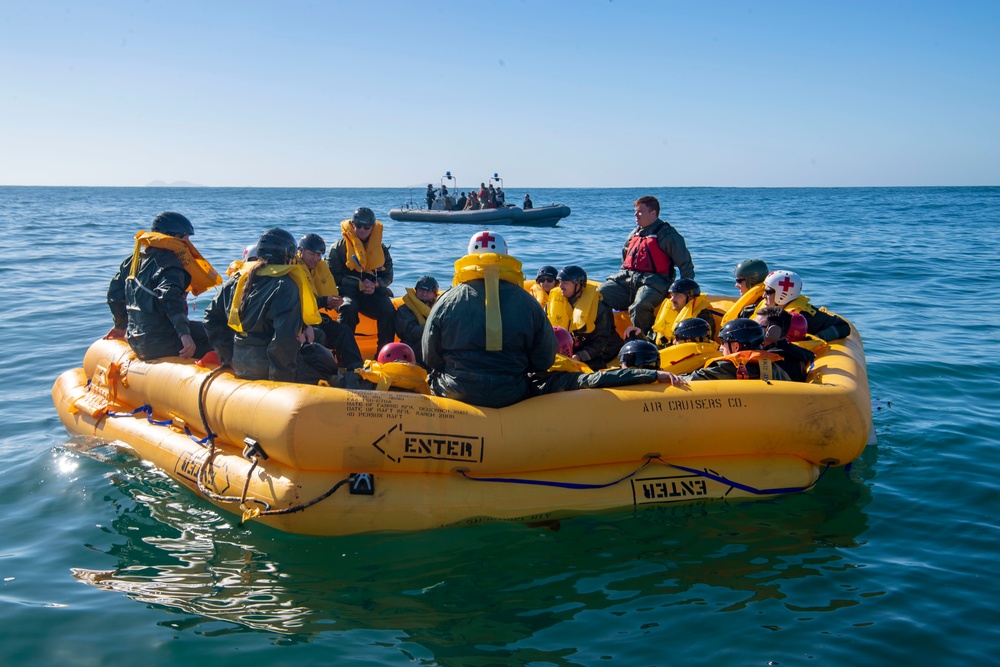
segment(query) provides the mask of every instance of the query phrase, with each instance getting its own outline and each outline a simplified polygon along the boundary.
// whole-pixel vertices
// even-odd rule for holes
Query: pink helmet
[[[506,242],[500,234],[488,230],[486,231],[478,232],[471,237],[469,244],[467,254],[478,254],[489,253],[508,254]]]
[[[567,356],[572,356],[573,352],[574,341],[572,335],[566,328],[559,326],[554,326],[553,329],[558,345],[558,353]]]
[[[795,312],[791,314],[791,323],[788,331],[786,335],[787,340],[791,342],[797,342],[805,339],[807,332],[808,324],[806,318],[801,313]]]
[[[402,362],[415,363],[415,356],[411,347],[405,343],[397,342],[393,342],[385,345],[380,351],[377,357],[378,364],[382,364],[394,362]]]

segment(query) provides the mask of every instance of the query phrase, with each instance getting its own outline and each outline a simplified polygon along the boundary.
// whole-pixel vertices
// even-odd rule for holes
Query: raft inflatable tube
[[[468,210],[456,211],[397,208],[389,210],[389,217],[396,221],[440,223],[451,223],[481,225],[502,225],[544,227],[554,227],[562,219],[570,215],[571,209],[564,205],[551,205],[525,210],[512,205],[493,209]]]
[[[816,361],[807,383],[726,380],[697,382],[683,389],[664,384],[574,391],[538,397],[501,409],[479,408],[449,399],[402,392],[379,392],[237,379],[228,369],[211,369],[178,359],[140,362],[123,340],[98,340],[88,349],[83,367],[64,372],[53,386],[53,402],[69,433],[122,442],[181,483],[226,510],[288,532],[317,535],[416,530],[499,521],[544,522],[581,514],[690,501],[765,497],[809,489],[826,467],[844,465],[858,456],[868,440],[871,410],[862,344],[856,330],[847,339],[833,342]]]

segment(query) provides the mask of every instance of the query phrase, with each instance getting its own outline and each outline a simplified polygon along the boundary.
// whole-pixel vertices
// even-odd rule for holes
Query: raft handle
[[[266,461],[269,457],[263,449],[258,441],[251,437],[248,436],[244,438],[245,446],[241,455],[248,460],[252,461],[259,457]]]

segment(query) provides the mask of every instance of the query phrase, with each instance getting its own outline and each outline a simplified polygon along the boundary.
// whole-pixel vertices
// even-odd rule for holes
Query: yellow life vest
[[[557,354],[554,362],[547,372],[573,372],[592,373],[593,371],[586,363],[571,358],[561,354]]]
[[[129,278],[135,278],[138,272],[140,255],[142,247],[151,247],[169,250],[175,254],[185,270],[191,278],[191,282],[187,289],[196,296],[222,283],[221,277],[211,265],[197,250],[190,241],[155,232],[140,231],[136,233],[134,248],[130,269]]]
[[[806,334],[806,338],[800,341],[795,341],[793,344],[812,352],[817,356],[819,356],[828,351],[829,345],[826,341],[811,334]]]
[[[485,301],[486,311],[486,351],[502,351],[502,320],[499,299],[499,280],[503,280],[523,287],[524,279],[521,262],[512,256],[494,253],[466,255],[455,261],[455,275],[453,279],[453,285],[480,279],[485,280],[486,297]]]
[[[722,356],[717,344],[713,342],[684,342],[664,348],[659,351],[661,370],[669,371],[678,374],[688,373],[703,367],[709,362]]]
[[[810,299],[803,295],[784,305],[784,310],[791,312],[798,312],[810,315],[815,315],[818,310],[809,303]]]
[[[381,268],[386,262],[382,245],[383,227],[382,222],[376,221],[366,244],[359,239],[350,219],[341,221],[341,229],[343,237],[347,243],[346,264],[347,268],[365,273],[369,273]]]
[[[548,294],[537,282],[532,282],[532,284],[526,286],[527,289],[543,308],[547,308]]]
[[[357,371],[363,378],[377,384],[377,390],[386,391],[394,387],[408,390],[425,395],[431,395],[427,380],[427,372],[418,365],[405,362],[390,362],[382,364],[372,360],[366,360],[363,368]]]
[[[321,259],[311,271],[303,262],[302,265],[309,277],[316,297],[339,296],[339,291],[333,276],[326,261]]]
[[[721,325],[723,326],[732,320],[737,318],[744,307],[756,302],[760,301],[756,309],[754,314],[766,305],[763,299],[764,284],[761,283],[750,288],[733,304],[722,318]]]
[[[239,312],[239,305],[242,301],[243,293],[250,276],[254,274],[261,276],[272,277],[287,275],[292,278],[299,290],[302,318],[305,325],[318,325],[321,321],[310,278],[303,265],[298,264],[286,265],[262,265],[258,259],[244,265],[245,270],[238,277],[229,314],[228,323],[231,328],[239,333],[243,333],[242,323]]]
[[[416,317],[419,325],[424,325],[431,308],[417,297],[415,289],[408,287],[405,294],[402,298],[403,303],[413,312]]]
[[[673,329],[676,324],[686,319],[693,318],[707,308],[711,309],[711,304],[704,295],[700,295],[690,300],[678,311],[674,311],[670,299],[665,299],[660,305],[657,316],[652,328],[656,335],[656,343],[662,345],[669,344],[673,339]]]
[[[564,296],[560,287],[553,287],[550,291],[546,308],[548,319],[553,326],[561,326],[572,332],[590,333],[594,330],[598,309],[598,304],[602,297],[597,290],[599,283],[592,281],[588,281],[577,301],[573,304]]]
[[[239,273],[245,263],[245,260],[233,260],[230,264],[226,271],[227,276],[232,277],[238,273]]]

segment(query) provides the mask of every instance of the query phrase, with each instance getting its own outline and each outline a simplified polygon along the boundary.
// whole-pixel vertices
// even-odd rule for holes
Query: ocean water
[[[834,469],[809,493],[767,500],[653,508],[563,521],[559,531],[504,524],[416,533],[318,539],[287,535],[256,524],[242,525],[119,448],[67,435],[51,405],[50,388],[60,371],[81,365],[85,349],[112,326],[104,298],[108,280],[132,246],[132,235],[161,210],[183,211],[196,225],[195,245],[221,270],[268,226],[336,238],[339,221],[364,204],[385,221],[401,289],[426,272],[445,282],[476,227],[392,222],[386,212],[409,197],[406,189],[193,189],[0,187],[0,378],[0,663],[73,665],[141,664],[394,665],[779,665],[992,664],[1000,653],[997,561],[1000,554],[1000,443],[997,358],[1000,315],[983,302],[1000,260],[1000,188],[697,189],[531,189],[535,204],[566,203],[574,212],[555,229],[497,228],[530,275],[542,264],[580,264],[599,279],[618,267],[620,245],[631,224],[631,201],[646,193],[660,197],[664,214],[687,238],[704,291],[734,294],[730,272],[738,261],[755,256],[802,275],[808,296],[853,320],[865,340],[877,438],[849,471]],[[211,295],[192,304],[197,318]],[[507,198],[519,202],[524,193],[511,187]]]

